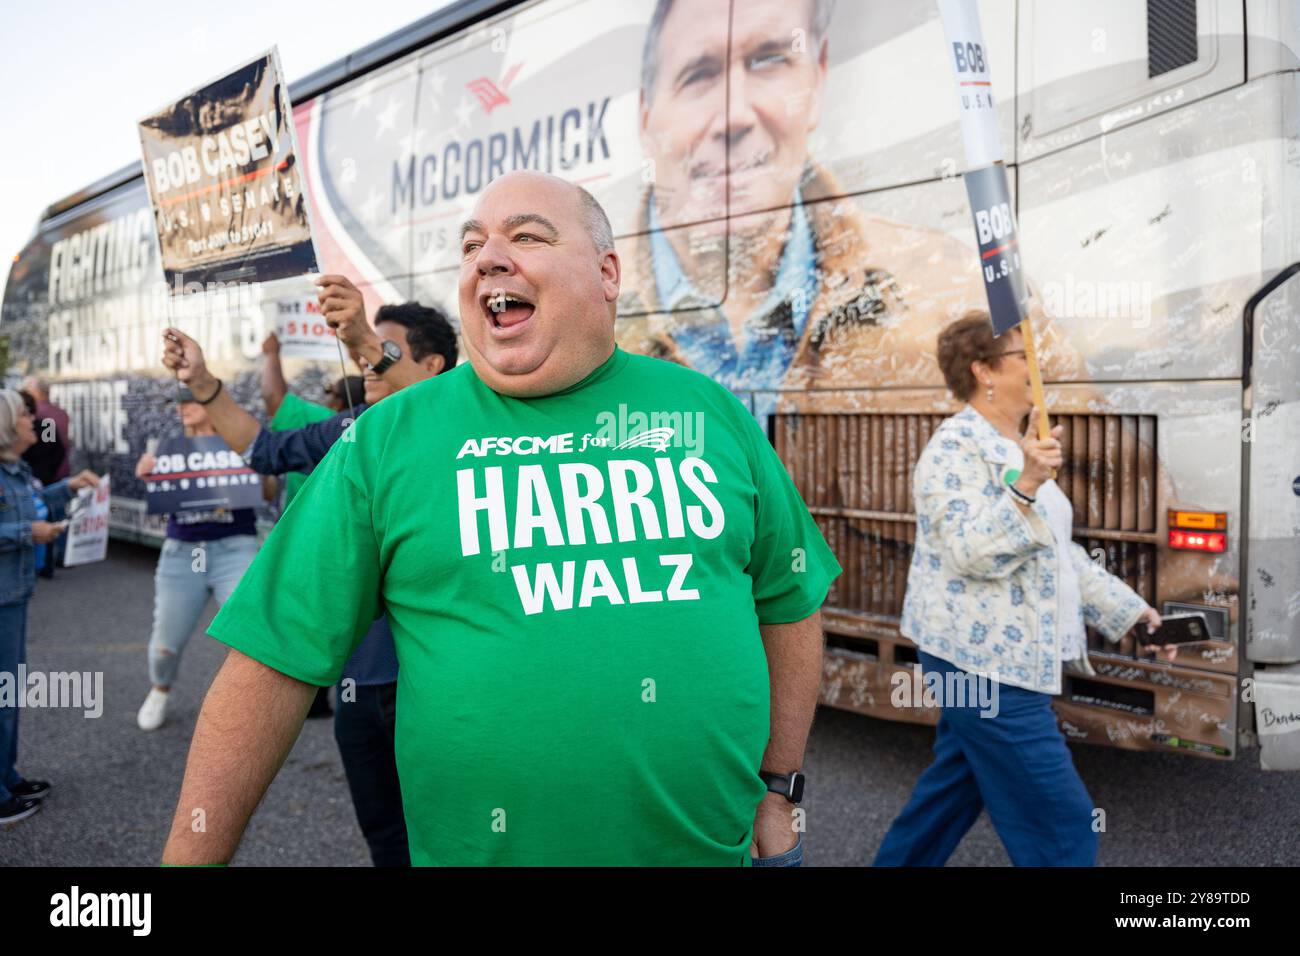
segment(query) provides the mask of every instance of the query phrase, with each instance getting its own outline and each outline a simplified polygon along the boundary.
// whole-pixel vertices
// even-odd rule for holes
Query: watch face
[[[382,350],[385,357],[392,361],[398,361],[402,356],[401,348],[396,343],[389,340],[384,340],[382,344]]]
[[[790,799],[796,804],[802,800],[804,788],[805,778],[801,772],[796,771],[791,776],[791,788]]]

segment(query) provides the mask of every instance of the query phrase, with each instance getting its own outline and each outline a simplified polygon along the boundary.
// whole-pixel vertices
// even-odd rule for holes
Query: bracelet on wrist
[[[195,396],[195,401],[199,404],[204,406],[208,405],[216,399],[221,392],[223,383],[221,379],[217,377],[217,386],[212,395],[205,400],[199,399]]]
[[[1006,487],[1014,499],[1020,503],[1029,506],[1033,505],[1037,498],[1029,495],[1017,487],[1013,484],[1008,484]]]

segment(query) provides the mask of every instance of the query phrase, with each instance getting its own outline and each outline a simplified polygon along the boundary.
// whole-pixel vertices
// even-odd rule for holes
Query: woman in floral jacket
[[[942,865],[985,807],[1014,865],[1093,865],[1098,847],[1091,800],[1075,768],[1051,706],[1051,695],[1060,693],[1063,665],[1091,674],[1086,652],[1085,623],[1116,642],[1141,620],[1153,632],[1161,617],[1121,581],[1100,568],[1072,538],[1072,506],[1051,477],[1062,462],[1059,425],[1046,440],[1038,439],[1024,348],[1018,329],[994,339],[987,313],[974,312],[947,327],[938,339],[938,359],[949,389],[967,406],[940,425],[922,454],[913,477],[918,527],[900,629],[917,644],[926,682],[942,703],[932,764],[921,777],[910,800],[889,831],[875,860],[876,865]],[[1023,437],[1018,426],[1028,413],[1031,422]]]

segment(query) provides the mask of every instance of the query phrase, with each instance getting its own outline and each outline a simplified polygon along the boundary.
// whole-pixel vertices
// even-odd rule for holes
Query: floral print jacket
[[[914,494],[918,528],[899,630],[922,650],[966,670],[983,673],[1003,683],[1043,693],[1060,694],[1062,666],[1057,601],[1058,553],[1040,501],[1027,514],[1021,511],[1001,480],[1012,443],[970,405],[941,424],[922,453],[914,473]],[[1082,547],[1072,541],[1067,548],[1078,578],[1082,619],[1112,641],[1118,641],[1135,623],[1147,605],[1130,587],[1094,563]],[[1081,673],[1093,674],[1086,652],[1077,664]]]

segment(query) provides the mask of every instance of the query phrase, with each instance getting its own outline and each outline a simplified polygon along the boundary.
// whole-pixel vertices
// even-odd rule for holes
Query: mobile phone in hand
[[[1139,640],[1144,645],[1166,645],[1196,643],[1212,640],[1205,615],[1198,613],[1186,613],[1166,616],[1162,618],[1162,626],[1150,634],[1144,626],[1139,625]]]

